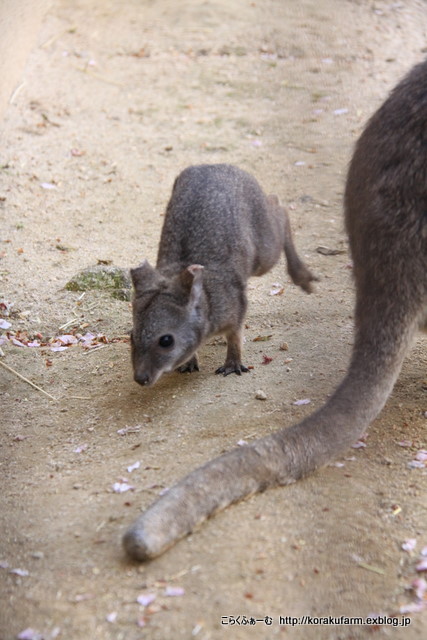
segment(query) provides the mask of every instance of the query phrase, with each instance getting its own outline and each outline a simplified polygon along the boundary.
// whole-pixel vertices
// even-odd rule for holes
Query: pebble
[[[259,400],[267,400],[267,396],[265,392],[262,390],[258,390],[256,393],[255,398]]]

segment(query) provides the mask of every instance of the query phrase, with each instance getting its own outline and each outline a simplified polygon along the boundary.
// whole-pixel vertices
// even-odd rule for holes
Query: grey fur
[[[177,369],[190,372],[198,368],[196,351],[207,337],[223,332],[227,339],[227,352],[225,364],[216,371],[225,375],[249,371],[241,362],[241,330],[247,306],[246,291],[247,281],[250,276],[259,276],[270,270],[280,258],[281,252],[285,251],[289,272],[294,282],[310,293],[314,278],[299,258],[293,244],[288,216],[275,195],[266,197],[255,179],[244,171],[228,164],[192,166],[186,169],[176,179],[167,209],[159,247],[156,270],[146,262],[131,271],[135,292],[133,304],[132,356],[135,380],[144,385],[154,384],[163,373]]]
[[[324,406],[299,424],[281,430],[251,444],[228,452],[189,474],[152,505],[125,534],[123,542],[127,553],[135,559],[144,560],[157,556],[218,510],[249,495],[273,486],[291,483],[326,463],[347,449],[364,431],[381,410],[391,392],[417,327],[425,326],[427,305],[427,61],[415,67],[397,86],[383,105],[372,117],[357,144],[349,169],[345,194],[345,217],[354,265],[356,293],[355,322],[355,341],[350,365],[344,379]]]

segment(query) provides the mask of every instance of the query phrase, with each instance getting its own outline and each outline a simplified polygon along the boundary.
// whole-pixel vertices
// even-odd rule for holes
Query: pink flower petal
[[[405,613],[417,613],[422,611],[426,608],[427,604],[427,603],[423,602],[420,602],[416,603],[410,603],[406,605],[401,606],[399,609],[400,613],[404,614]]]
[[[185,590],[181,587],[179,587],[167,586],[164,593],[165,596],[174,597],[181,596],[185,594]]]
[[[65,334],[65,335],[58,336],[57,339],[59,341],[64,345],[75,344],[79,341],[78,340],[74,335],[69,334]]]
[[[411,586],[415,594],[418,599],[423,600],[427,589],[427,583],[425,579],[423,578],[417,578],[412,581]]]
[[[42,634],[31,628],[27,628],[19,633],[17,636],[17,640],[42,640]]]
[[[29,573],[27,570],[18,568],[17,568],[9,570],[9,573],[20,576],[21,577],[25,577],[29,575]]]
[[[106,617],[106,621],[112,623],[116,622],[116,621],[118,614],[115,610],[114,612],[109,613]]]
[[[420,572],[427,571],[427,557],[424,557],[418,564],[416,567],[416,571]]]
[[[294,405],[296,406],[307,405],[312,402],[311,401],[311,400],[307,398],[303,399],[302,399],[294,401],[293,404]]]
[[[422,462],[418,460],[413,460],[407,463],[408,468],[420,468],[424,469],[425,465],[424,462]]]
[[[126,492],[130,490],[134,490],[135,487],[125,482],[115,482],[112,488],[115,493],[122,493]]]
[[[26,347],[26,345],[20,341],[15,338],[11,338],[11,342],[16,346],[21,347]]]
[[[401,546],[402,550],[409,552],[414,550],[416,546],[417,540],[413,538],[411,538],[404,541]]]
[[[152,593],[148,593],[150,594],[142,594],[137,597],[137,602],[143,606],[146,607],[150,605],[156,598],[156,595]]]
[[[366,447],[366,443],[365,443],[360,440],[358,441],[352,445],[351,446],[356,449],[361,448],[362,448]]]

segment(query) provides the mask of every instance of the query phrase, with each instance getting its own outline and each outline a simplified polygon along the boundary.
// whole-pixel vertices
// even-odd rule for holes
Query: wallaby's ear
[[[147,260],[145,260],[136,268],[130,270],[133,285],[137,293],[142,293],[151,288],[152,288],[159,278],[159,276],[155,269],[149,264]]]
[[[194,308],[196,306],[200,299],[203,288],[203,274],[204,266],[197,264],[195,264],[188,267],[180,273],[180,280],[182,285],[189,295],[189,306]]]

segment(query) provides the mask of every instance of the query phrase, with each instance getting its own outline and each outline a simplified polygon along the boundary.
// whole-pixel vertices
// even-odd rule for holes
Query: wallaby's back
[[[190,264],[201,264],[206,268],[219,268],[224,271],[236,271],[246,279],[251,275],[257,275],[261,264],[263,273],[267,271],[277,262],[284,247],[284,235],[285,215],[282,211],[274,211],[255,178],[245,171],[228,164],[190,166],[179,174],[175,182],[166,213],[158,252],[157,269],[169,272],[178,265],[183,269]]]

